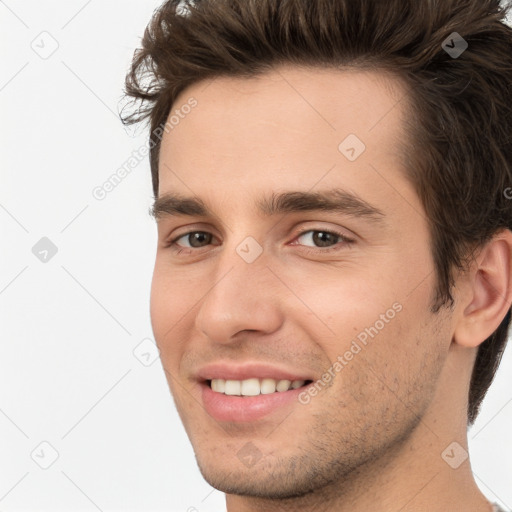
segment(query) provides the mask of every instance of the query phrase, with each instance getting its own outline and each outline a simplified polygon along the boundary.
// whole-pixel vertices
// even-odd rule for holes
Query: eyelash
[[[323,233],[331,235],[337,237],[341,240],[334,245],[327,247],[319,247],[301,246],[303,251],[314,254],[322,253],[322,254],[340,251],[344,248],[356,242],[344,234],[337,231],[333,231],[320,229],[304,229],[303,231],[299,232],[295,238],[299,238],[307,233]],[[300,245],[298,244],[292,244],[295,245]]]
[[[308,253],[328,253],[341,250],[340,243],[344,246],[349,246],[356,241],[337,231],[318,229],[306,229],[298,233],[295,238],[299,238],[307,233],[324,233],[338,237],[341,241],[331,246],[323,248],[319,247],[315,248],[307,246],[302,246],[302,250]],[[195,248],[181,247],[177,246],[176,242],[183,237],[196,233],[202,233],[211,234],[207,232],[199,230],[195,230],[180,234],[165,245],[165,248],[170,248],[178,254],[182,253],[185,250],[192,252],[203,248]],[[292,244],[296,246],[300,244]]]

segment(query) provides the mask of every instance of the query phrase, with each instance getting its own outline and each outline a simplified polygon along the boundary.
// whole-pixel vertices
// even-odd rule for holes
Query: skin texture
[[[455,470],[440,456],[453,441],[467,449],[466,428],[467,392],[477,346],[497,328],[510,302],[510,231],[495,238],[476,256],[471,270],[457,279],[454,309],[430,313],[435,281],[428,226],[422,205],[405,175],[397,145],[405,140],[406,92],[398,80],[377,72],[313,69],[284,66],[257,78],[220,78],[195,84],[180,93],[175,108],[194,96],[198,106],[163,138],[160,156],[160,195],[170,192],[201,198],[215,214],[210,217],[184,216],[162,217],[158,222],[158,245],[151,294],[151,320],[169,385],[205,480],[227,494],[228,512],[293,510],[380,511],[488,511],[491,507],[474,484],[468,458]],[[307,405],[295,402],[255,422],[218,422],[205,412],[194,374],[203,364],[217,361],[274,363],[318,380],[349,348],[354,337],[377,322],[395,303],[401,308]],[[327,191],[338,187],[356,194],[385,213],[384,224],[337,212],[296,212],[267,217],[258,212],[255,202],[275,191]],[[356,134],[367,147],[354,162],[349,161],[337,148],[348,134]],[[253,262],[247,264],[235,250],[248,235],[258,241],[264,252]],[[314,242],[317,232],[338,231],[355,241],[350,244],[331,237],[330,251]],[[236,454],[249,442],[260,459],[249,468]],[[186,233],[196,231],[213,234],[196,248]],[[169,241],[181,236],[174,246],[166,247]]]

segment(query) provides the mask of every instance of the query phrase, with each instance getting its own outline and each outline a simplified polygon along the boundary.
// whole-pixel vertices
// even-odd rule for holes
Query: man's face
[[[152,325],[171,391],[206,481],[228,493],[276,498],[297,495],[333,482],[366,463],[390,453],[409,437],[432,406],[436,383],[451,342],[450,322],[429,312],[435,279],[427,221],[419,199],[405,178],[397,145],[403,138],[404,92],[397,83],[377,73],[284,67],[255,79],[220,78],[191,86],[180,94],[172,112],[194,97],[198,104],[164,136],[160,156],[160,198],[168,194],[201,200],[208,211],[201,212],[186,202],[180,214],[162,216],[158,225],[158,246],[151,295]],[[283,201],[270,199],[286,193],[331,194],[336,190],[343,193],[329,197],[345,207],[321,211],[296,194]],[[296,381],[297,389],[271,392],[274,381],[265,379]],[[281,382],[278,389],[287,389],[291,383]],[[258,396],[238,396],[242,392]]]

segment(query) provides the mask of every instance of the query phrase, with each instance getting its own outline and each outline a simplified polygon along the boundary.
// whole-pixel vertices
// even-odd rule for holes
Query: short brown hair
[[[512,203],[505,192],[512,183],[512,29],[504,22],[510,6],[501,5],[498,0],[168,0],[156,11],[145,31],[141,48],[135,52],[131,68],[126,77],[125,93],[139,104],[137,111],[121,116],[126,125],[150,118],[150,159],[154,196],[158,197],[158,167],[161,133],[177,95],[187,87],[201,80],[221,76],[252,77],[283,64],[303,66],[348,67],[390,72],[409,87],[409,143],[404,154],[408,176],[425,208],[432,237],[432,253],[438,278],[432,312],[447,304],[452,307],[454,302],[451,293],[456,269],[463,271],[474,253],[502,229],[512,229]],[[470,384],[468,422],[472,424],[499,364],[506,344],[511,310],[497,329],[479,348]],[[469,47],[460,55],[449,54],[448,49],[456,47],[456,38],[463,38]]]

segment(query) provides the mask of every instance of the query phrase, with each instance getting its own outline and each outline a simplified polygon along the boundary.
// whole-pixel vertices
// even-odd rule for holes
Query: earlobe
[[[508,228],[495,235],[480,251],[466,277],[468,285],[467,291],[461,299],[460,306],[463,310],[456,326],[453,339],[456,344],[469,348],[477,347],[491,335],[498,327],[510,309],[512,300],[512,232]]]

